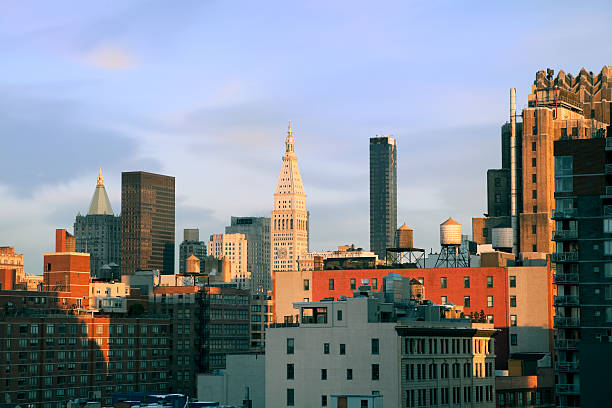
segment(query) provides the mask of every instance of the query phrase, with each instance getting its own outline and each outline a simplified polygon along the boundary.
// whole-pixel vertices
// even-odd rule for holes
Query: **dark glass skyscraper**
[[[386,248],[394,246],[394,239],[397,226],[397,148],[395,139],[387,136],[370,138],[370,250],[378,255],[380,260],[386,257]]]
[[[74,224],[75,246],[76,252],[90,253],[90,270],[91,276],[100,279],[119,279],[118,271],[121,260],[121,220],[119,216],[114,216],[112,208],[106,192],[102,175],[100,170],[95,191],[91,201],[87,215],[83,216],[78,214]]]
[[[163,274],[174,274],[175,234],[175,177],[143,172],[122,172],[122,209],[121,213],[122,227],[122,243],[121,268],[122,274],[132,274],[137,270],[146,270],[157,269]]]

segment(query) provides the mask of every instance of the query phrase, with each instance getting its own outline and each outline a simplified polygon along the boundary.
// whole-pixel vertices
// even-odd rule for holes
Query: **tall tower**
[[[370,250],[378,255],[379,259],[386,259],[386,248],[394,247],[394,240],[397,227],[397,148],[395,139],[388,136],[370,138]]]
[[[109,276],[109,271],[115,270],[119,272],[118,267],[121,261],[121,220],[119,216],[115,216],[105,189],[104,181],[100,169],[95,190],[86,216],[77,215],[74,225],[74,231],[76,252],[90,253],[90,269],[92,277],[103,279],[120,278],[117,276]],[[110,266],[102,268],[105,264]]]
[[[294,150],[294,139],[290,121],[286,141],[286,151],[283,157],[283,163],[274,195],[274,207],[272,211],[270,224],[271,232],[271,271],[286,271],[297,270],[297,257],[308,252],[308,214],[305,204],[305,194]]]
[[[121,217],[122,229],[121,238],[122,242],[121,267],[122,274],[132,274],[138,269],[144,270],[157,269],[163,274],[174,274],[175,232],[175,177],[168,176],[138,171],[138,172],[122,172],[122,206]]]

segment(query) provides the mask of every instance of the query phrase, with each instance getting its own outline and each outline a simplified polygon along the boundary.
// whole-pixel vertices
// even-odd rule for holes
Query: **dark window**
[[[501,178],[495,178],[495,186],[497,187],[501,187]]]
[[[536,234],[537,232],[537,227],[534,223],[532,226],[532,234]]]
[[[342,310],[337,310],[337,320],[340,321],[341,321],[343,317],[342,314]]]
[[[324,343],[324,354],[329,354],[330,352],[330,344],[328,343]]]
[[[287,354],[294,354],[294,338],[287,338],[286,349]]]
[[[470,288],[470,278],[469,276],[465,276],[464,279],[464,288]]]
[[[537,174],[533,173],[535,174],[532,174],[532,181],[533,183],[537,183]]]
[[[537,245],[535,244],[533,244],[532,248],[532,252],[537,252]]]
[[[536,158],[532,158],[532,167],[536,167]]]
[[[309,281],[308,279],[304,279],[304,290],[309,290]]]
[[[441,276],[440,281],[441,288],[447,288],[447,277],[442,277]]]
[[[470,296],[464,296],[464,307],[470,307]]]
[[[368,401],[366,400],[361,400],[360,403],[360,408],[368,408]]]
[[[493,276],[487,276],[486,281],[487,284],[487,288],[493,288]]]
[[[532,190],[532,197],[533,199],[537,199],[537,190]]]
[[[561,128],[561,137],[567,137],[567,128]]]
[[[538,212],[538,208],[537,205],[535,206],[533,206],[533,213],[537,213]]]
[[[511,334],[510,336],[511,344],[512,346],[516,346],[518,344],[517,335],[518,334]]]
[[[346,345],[344,344],[340,344],[339,347],[339,354],[341,355],[345,355],[346,353]]]
[[[353,378],[353,370],[351,369],[347,369],[346,375],[346,379],[348,380],[352,380]]]
[[[293,380],[294,378],[294,364],[287,364],[287,368],[286,366],[287,371],[286,375],[288,380]]]
[[[379,339],[377,338],[372,338],[371,341],[371,354],[375,355],[379,354]]]
[[[509,287],[514,287],[512,288],[516,287],[516,276],[509,276]]]
[[[294,406],[294,389],[287,389],[287,406]]]
[[[374,380],[379,380],[379,364],[372,364],[371,367],[371,379]]]
[[[536,142],[534,142],[536,141],[532,142],[532,151],[536,151],[537,147],[536,146]]]
[[[321,380],[327,380],[327,369],[321,369]]]
[[[512,295],[514,296],[510,296],[510,306],[512,307],[516,307],[517,302],[516,301],[516,296]]]
[[[351,278],[350,281],[350,288],[351,290],[355,290],[356,288],[356,280],[355,278]]]
[[[334,279],[329,279],[328,286],[329,284],[329,290],[334,290]]]
[[[47,266],[47,271],[51,271],[51,263],[48,263]]]
[[[328,406],[327,405],[327,397],[326,395],[322,395],[321,398],[321,405],[324,407]]]

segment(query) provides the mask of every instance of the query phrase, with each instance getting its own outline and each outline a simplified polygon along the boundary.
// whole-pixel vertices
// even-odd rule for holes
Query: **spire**
[[[113,211],[107,194],[105,189],[104,182],[102,175],[101,168],[99,174],[97,180],[96,188],[89,207],[88,215],[113,215]]]
[[[287,155],[293,155],[294,153],[294,140],[291,122],[290,120],[289,123],[286,141],[286,151]]]

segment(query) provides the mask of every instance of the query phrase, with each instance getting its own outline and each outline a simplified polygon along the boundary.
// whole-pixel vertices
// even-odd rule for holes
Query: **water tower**
[[[464,253],[460,249],[462,241],[461,228],[461,224],[450,218],[441,224],[440,225],[440,238],[441,250],[435,265],[436,268],[441,267],[468,267],[468,262]]]
[[[395,239],[395,247],[386,249],[387,255],[386,253],[387,258],[394,265],[406,267],[418,267],[424,264],[425,249],[413,248],[413,230],[404,223],[403,225],[396,230]]]

